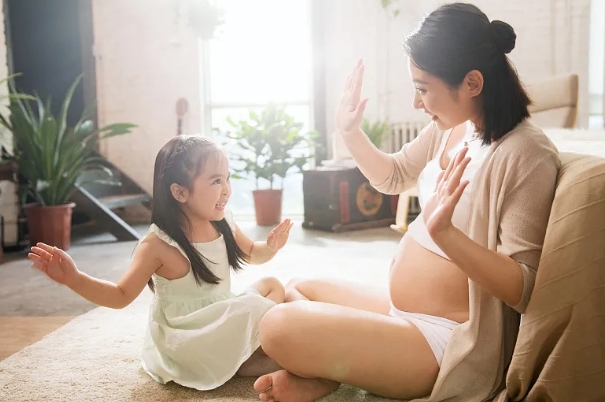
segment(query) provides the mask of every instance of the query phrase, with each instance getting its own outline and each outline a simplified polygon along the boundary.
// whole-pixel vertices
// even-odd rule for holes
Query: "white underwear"
[[[417,327],[426,339],[440,367],[444,355],[445,349],[451,337],[453,329],[460,323],[444,318],[425,314],[405,312],[400,310],[395,307],[391,304],[390,316],[405,319],[409,321]]]

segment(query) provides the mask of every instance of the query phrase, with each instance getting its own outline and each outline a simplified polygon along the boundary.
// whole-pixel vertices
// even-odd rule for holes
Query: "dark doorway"
[[[4,0],[7,29],[7,41],[9,52],[9,72],[23,74],[15,79],[18,90],[30,94],[36,93],[44,99],[51,98],[53,112],[58,113],[67,90],[79,74],[84,74],[83,82],[76,89],[68,116],[68,124],[72,125],[78,121],[86,107],[91,106],[95,101],[94,80],[93,33],[91,0]]]

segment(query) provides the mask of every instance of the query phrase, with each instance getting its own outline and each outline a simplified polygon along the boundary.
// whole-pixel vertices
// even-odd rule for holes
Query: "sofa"
[[[561,152],[560,157],[562,163],[534,289],[528,306],[521,320],[520,329],[506,380],[506,389],[495,399],[499,401],[605,401],[605,159],[595,156]]]

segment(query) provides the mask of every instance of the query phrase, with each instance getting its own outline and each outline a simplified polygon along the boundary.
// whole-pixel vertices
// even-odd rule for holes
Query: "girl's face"
[[[457,89],[452,89],[442,80],[418,68],[410,58],[409,63],[409,73],[416,89],[413,104],[414,108],[422,110],[430,116],[433,122],[435,122],[440,130],[447,130],[470,120],[477,124],[479,115],[478,104],[478,96],[481,92],[482,86],[482,76],[476,71],[470,72]]]
[[[175,197],[180,203],[186,215],[192,220],[203,220],[218,221],[223,219],[225,207],[231,194],[230,176],[229,169],[228,160],[221,151],[208,158],[200,173],[192,182],[191,191],[179,186],[180,190]]]

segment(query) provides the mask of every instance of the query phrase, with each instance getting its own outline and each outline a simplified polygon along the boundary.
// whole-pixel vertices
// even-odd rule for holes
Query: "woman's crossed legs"
[[[390,306],[388,294],[369,291],[362,286],[318,280],[308,281],[295,281],[286,288],[286,299],[296,301],[277,306],[268,312],[261,323],[261,344],[265,352],[284,369],[261,377],[255,383],[255,388],[260,394],[260,399],[284,402],[311,402],[337,389],[341,382],[390,398],[407,399],[428,395],[433,387],[439,368],[431,349],[420,331],[408,321],[387,316]]]

